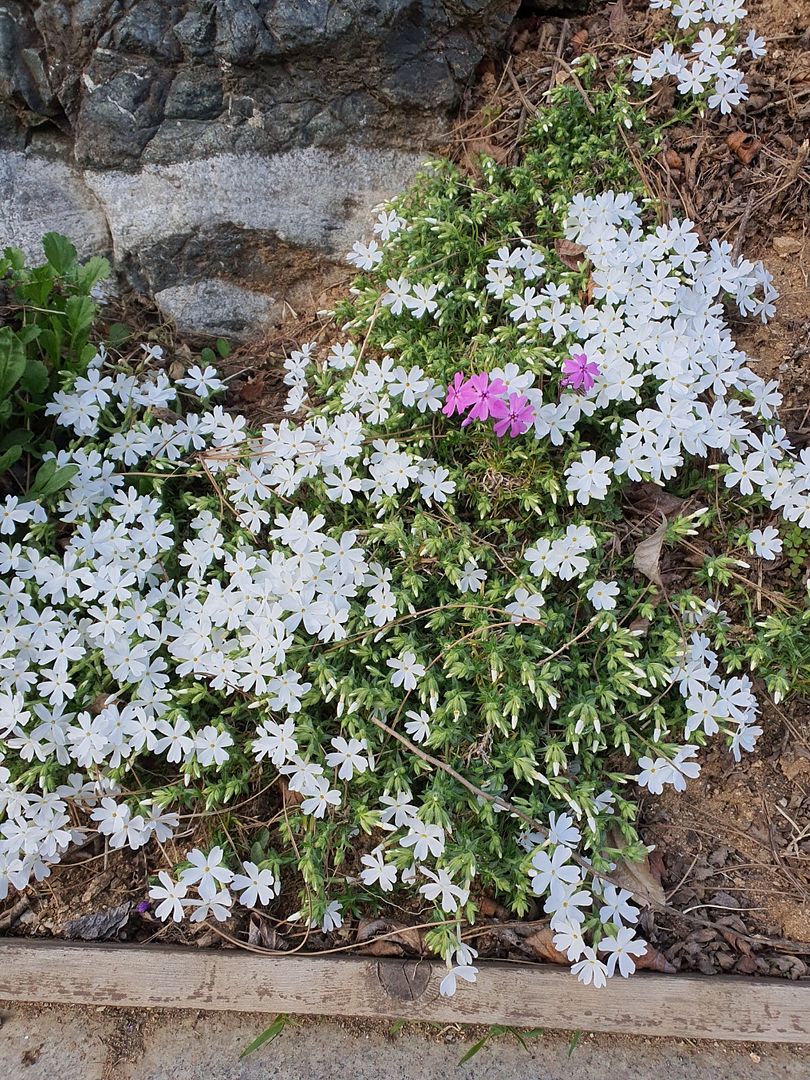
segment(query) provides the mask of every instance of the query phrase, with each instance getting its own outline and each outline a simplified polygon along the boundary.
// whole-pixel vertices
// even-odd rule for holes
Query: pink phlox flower
[[[448,387],[445,402],[442,411],[445,416],[452,416],[456,411],[460,414],[464,412],[472,402],[473,398],[469,391],[469,385],[462,372],[457,371]]]
[[[594,386],[596,377],[599,373],[599,366],[594,362],[589,360],[585,353],[574,354],[563,362],[563,377],[561,381],[562,386],[587,392]]]
[[[461,425],[466,426],[474,420],[486,420],[492,415],[495,402],[502,400],[507,391],[506,384],[498,378],[490,382],[488,371],[471,376],[464,390],[469,398],[471,406],[469,413]]]
[[[490,413],[496,420],[494,427],[495,434],[500,438],[508,432],[512,438],[524,433],[534,421],[535,415],[533,408],[525,396],[514,393],[507,398],[499,398],[492,402]]]

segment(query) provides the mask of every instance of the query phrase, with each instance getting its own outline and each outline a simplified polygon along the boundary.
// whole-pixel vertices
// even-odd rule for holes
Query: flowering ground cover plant
[[[666,0],[651,0],[650,8],[669,11],[676,25],[668,30],[663,46],[654,49],[649,57],[639,55],[633,62],[632,79],[643,86],[651,86],[654,80],[674,77],[679,95],[694,98],[701,108],[705,106],[726,116],[749,96],[744,72],[736,65],[741,58],[756,61],[766,55],[765,40],[754,30],[749,31],[743,43],[739,43],[739,24],[748,14],[741,0]]]
[[[68,373],[48,408],[64,437],[53,464],[76,470],[64,492],[40,499],[7,495],[0,510],[0,735],[3,741],[0,883],[4,893],[44,879],[72,847],[97,830],[112,848],[156,849],[149,898],[157,919],[226,922],[241,906],[330,931],[348,917],[406,902],[429,924],[426,946],[449,964],[443,994],[475,978],[475,951],[464,939],[483,895],[495,896],[518,916],[539,903],[579,979],[595,985],[631,973],[646,947],[634,930],[641,900],[612,880],[617,863],[646,853],[636,830],[636,789],[686,788],[709,738],[728,745],[730,767],[761,735],[758,700],[745,661],[757,662],[771,690],[787,694],[805,658],[765,648],[746,599],[730,574],[750,555],[768,560],[779,551],[781,530],[810,527],[810,456],[793,451],[777,419],[779,387],[761,379],[736,347],[725,318],[729,307],[767,322],[777,296],[765,267],[734,258],[725,242],[702,247],[691,222],[657,223],[626,155],[620,126],[648,145],[653,137],[621,84],[588,97],[561,86],[530,128],[524,161],[509,169],[485,160],[480,183],[439,162],[376,221],[373,240],[356,244],[349,259],[363,272],[336,314],[341,339],[330,347],[305,343],[285,361],[288,418],[257,430],[216,402],[226,386],[212,366],[194,366],[173,382],[159,350],[144,348],[141,364],[116,361],[102,346],[83,374]],[[625,522],[625,496],[641,480],[696,497],[689,508],[650,527],[644,557]],[[688,590],[668,588],[654,555],[705,532],[726,546],[705,558]],[[718,474],[728,495],[721,523],[705,477]],[[244,822],[239,809],[249,800],[260,811]],[[729,599],[739,613],[733,627],[723,609]]]

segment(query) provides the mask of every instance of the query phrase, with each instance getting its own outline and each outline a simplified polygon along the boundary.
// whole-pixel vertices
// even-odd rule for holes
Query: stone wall
[[[82,253],[108,249],[127,284],[153,297],[182,327],[241,337],[278,318],[282,302],[300,303],[334,273],[336,262],[365,229],[371,208],[409,182],[428,150],[440,141],[454,107],[481,57],[504,39],[520,0],[4,0],[0,10],[0,246],[11,242],[38,256],[40,235],[52,227],[71,235]]]

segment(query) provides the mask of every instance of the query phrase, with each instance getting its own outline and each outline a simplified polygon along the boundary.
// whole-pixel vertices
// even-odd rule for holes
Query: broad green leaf
[[[38,338],[38,344],[53,366],[53,368],[58,370],[60,366],[60,358],[62,335],[60,329],[43,329]],[[56,325],[55,320],[53,325]]]
[[[22,447],[18,445],[10,447],[0,454],[0,474],[3,473],[21,457],[22,453]]]
[[[77,268],[75,283],[84,291],[89,292],[99,282],[109,277],[111,272],[110,264],[107,259],[100,256],[93,256]]]
[[[123,344],[130,339],[132,333],[130,328],[126,325],[122,323],[113,323],[108,329],[106,337],[108,345],[112,348],[116,348]]]
[[[29,494],[41,497],[48,497],[63,489],[71,481],[78,471],[78,466],[68,465],[57,468],[55,459],[48,459],[42,463],[31,487]]]
[[[25,256],[21,249],[14,247],[5,247],[3,254],[4,258],[15,271],[21,271],[25,265]]]
[[[36,324],[32,323],[18,329],[16,332],[21,342],[25,345],[27,345],[36,340],[41,332],[41,327]]]
[[[0,451],[4,452],[8,448],[14,446],[18,446],[25,450],[31,443],[34,437],[33,433],[28,428],[22,427],[17,427],[4,434],[0,440]]]
[[[80,367],[82,371],[87,368],[98,352],[98,347],[91,342],[87,342],[81,350],[79,355]]]
[[[77,256],[76,248],[68,238],[56,232],[50,232],[45,234],[42,242],[46,260],[51,267],[60,275],[66,274],[75,263]]]
[[[65,310],[67,321],[67,327],[73,343],[75,344],[78,338],[85,337],[91,326],[96,313],[96,305],[88,296],[72,296],[66,301]]]
[[[40,485],[47,485],[56,472],[57,464],[55,459],[48,459],[42,463],[36,475],[32,489]]]
[[[45,265],[27,270],[20,278],[17,288],[17,295],[19,299],[44,310],[53,310],[56,304],[62,305],[61,298],[54,295],[54,284],[57,274],[49,263]],[[60,305],[57,310],[62,310]]]
[[[47,388],[49,381],[49,370],[42,361],[35,359],[29,359],[19,383],[32,397],[40,397]]]

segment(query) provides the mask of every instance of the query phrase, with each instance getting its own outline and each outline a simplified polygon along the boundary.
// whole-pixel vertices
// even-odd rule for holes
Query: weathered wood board
[[[155,1007],[417,1019],[445,1022],[510,1025],[702,1039],[810,1043],[810,982],[722,976],[639,974],[628,979],[614,978],[604,990],[582,986],[565,970],[548,966],[482,962],[476,986],[462,985],[453,999],[440,997],[438,987],[446,969],[434,961],[349,957],[263,956],[244,951],[72,943],[0,938],[0,999],[147,1008]]]

